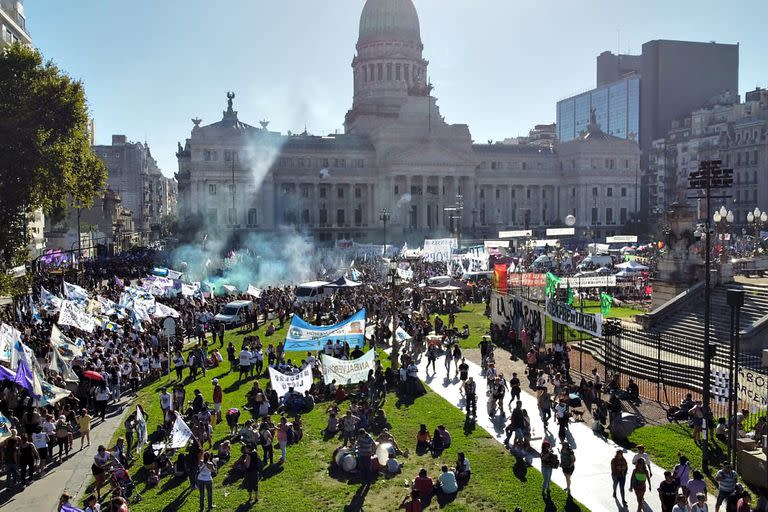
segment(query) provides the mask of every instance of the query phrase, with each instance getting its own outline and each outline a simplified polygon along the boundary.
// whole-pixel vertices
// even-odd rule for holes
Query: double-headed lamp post
[[[727,251],[726,236],[730,231],[729,227],[734,221],[734,215],[732,211],[726,209],[724,205],[719,210],[714,213],[713,218],[720,236],[722,242],[720,256],[721,264],[727,262]]]
[[[753,225],[755,232],[755,243],[754,256],[759,257],[760,241],[760,233],[761,229],[768,221],[768,213],[760,210],[757,206],[754,211],[747,214],[747,223]]]

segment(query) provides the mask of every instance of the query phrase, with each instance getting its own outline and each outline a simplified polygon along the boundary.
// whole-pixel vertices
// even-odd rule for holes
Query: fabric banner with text
[[[170,434],[170,439],[169,448],[176,449],[185,447],[192,436],[192,432],[177,411],[176,413],[176,418]]]
[[[352,360],[342,360],[323,354],[321,358],[323,367],[324,384],[330,384],[334,379],[338,385],[347,385],[362,382],[367,380],[369,371],[375,369],[375,350],[370,350],[360,358]]]
[[[364,336],[366,321],[366,310],[363,308],[343,322],[328,326],[315,326],[308,323],[297,315],[293,316],[285,342],[285,352],[319,350],[329,340],[333,342],[337,340],[348,343],[350,347],[363,347],[365,342]]]
[[[546,303],[546,315],[557,323],[565,325],[570,328],[598,337],[602,337],[602,323],[603,315],[598,313],[594,314],[583,313],[574,307],[554,298],[547,298]]]
[[[617,283],[615,275],[608,275],[604,276],[561,278],[558,284],[559,288],[566,288],[570,285],[570,288],[592,288],[615,287]]]
[[[61,310],[59,314],[58,324],[71,326],[89,333],[93,332],[96,326],[96,322],[94,318],[83,311],[72,301],[62,301]]]
[[[445,262],[449,261],[453,252],[458,246],[456,238],[447,238],[443,239],[425,239],[422,252],[423,259],[428,262],[436,262],[440,261]]]
[[[305,369],[298,373],[290,375],[282,373],[271,367],[269,367],[270,380],[273,388],[277,393],[278,397],[283,397],[292,387],[295,392],[302,394],[309,390],[313,381],[312,371],[309,365]]]

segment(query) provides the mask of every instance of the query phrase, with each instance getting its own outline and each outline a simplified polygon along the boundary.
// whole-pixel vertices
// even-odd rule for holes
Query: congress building
[[[227,93],[227,106],[220,121],[206,125],[194,118],[191,134],[177,151],[179,220],[215,233],[276,231],[288,226],[327,242],[350,239],[373,242],[410,240],[447,235],[460,230],[462,239],[498,236],[500,230],[532,229],[535,236],[544,235],[544,228],[562,226],[566,215],[575,215],[578,237],[589,231],[593,237],[625,233],[638,205],[639,148],[635,142],[605,134],[594,120],[581,135],[565,143],[532,137],[507,143],[475,144],[467,124],[446,124],[428,79],[428,61],[424,58],[419,19],[412,0],[367,0],[361,16],[355,57],[352,62],[354,93],[351,109],[346,113],[344,133],[325,136],[274,133],[264,121],[258,127],[239,120],[234,93]]]

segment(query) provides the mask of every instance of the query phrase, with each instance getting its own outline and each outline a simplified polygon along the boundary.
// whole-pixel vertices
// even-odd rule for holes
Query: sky
[[[364,0],[74,0],[25,0],[26,23],[36,47],[70,76],[83,81],[96,129],[96,144],[110,144],[112,134],[126,134],[131,141],[147,141],[164,174],[171,176],[178,170],[175,154],[177,144],[189,136],[194,116],[203,118],[203,125],[220,120],[226,105],[226,91],[233,91],[240,120],[253,125],[269,119],[271,130],[301,132],[306,128],[316,136],[343,130],[343,119],[352,102],[352,62]],[[740,43],[739,94],[768,84],[768,33],[764,29],[768,6],[764,0],[743,0],[734,4],[711,0],[651,0],[628,2],[601,0],[537,0],[414,0],[420,19],[425,58],[430,61],[429,73],[441,111],[447,122],[468,124],[475,141],[499,140],[525,134],[536,124],[554,122],[556,101],[595,86],[595,57],[604,50],[639,53],[643,41],[667,39]]]

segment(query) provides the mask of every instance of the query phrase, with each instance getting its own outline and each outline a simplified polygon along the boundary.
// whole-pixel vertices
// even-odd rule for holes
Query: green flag
[[[558,283],[560,282],[560,278],[549,272],[546,272],[546,284],[545,288],[546,296],[551,297],[555,296],[557,289]]]
[[[568,305],[572,305],[574,301],[574,292],[570,285],[570,281],[568,281],[567,284],[567,303]]]
[[[607,293],[602,292],[600,296],[600,301],[601,311],[604,316],[607,316],[610,312],[612,307],[613,301],[613,297]]]

